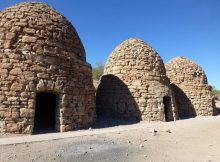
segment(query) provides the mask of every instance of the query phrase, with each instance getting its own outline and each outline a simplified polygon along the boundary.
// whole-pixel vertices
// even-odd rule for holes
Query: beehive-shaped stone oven
[[[207,78],[205,73],[200,66],[195,63],[192,61],[184,57],[178,57],[173,59],[169,62],[166,65],[167,76],[169,77],[171,82],[171,86],[175,95],[176,105],[177,103],[178,113],[180,118],[194,117],[197,115],[213,115],[215,112],[215,104],[213,99],[212,90],[210,86],[208,86]]]
[[[86,57],[84,48],[76,31],[68,20],[52,8],[45,4],[32,2],[33,3],[22,3],[4,10],[0,12],[0,132],[13,133],[32,133],[37,129],[55,129],[62,132],[76,129],[84,127],[92,123],[95,117],[95,99],[94,88],[92,84],[91,67],[86,61]]]
[[[100,115],[128,118],[133,118],[139,120],[145,120],[154,121],[158,120],[162,121],[167,120],[173,120],[176,114],[173,114],[174,106],[172,98],[172,93],[169,88],[169,81],[166,75],[165,67],[161,58],[158,53],[143,41],[138,39],[128,39],[118,46],[111,54],[108,59],[104,69],[104,73],[102,77],[97,91],[96,98],[97,114]]]

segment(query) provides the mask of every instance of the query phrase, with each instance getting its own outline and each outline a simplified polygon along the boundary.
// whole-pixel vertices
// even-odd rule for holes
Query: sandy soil
[[[21,144],[4,145],[0,145],[0,162],[6,162],[10,161],[17,162],[36,161],[40,162],[45,161],[58,161],[67,162],[71,161],[78,162],[92,161],[101,162],[109,162],[113,161],[122,162],[172,162],[220,162],[220,116],[215,116],[213,117],[200,117],[172,122],[160,122],[154,123],[142,122],[134,124],[127,122],[121,122],[111,119],[107,120],[103,123],[105,119],[101,119],[92,131],[94,134],[84,136],[38,142],[25,143]],[[111,128],[102,128],[103,132],[97,134],[101,127],[108,127],[107,122]],[[106,133],[106,129],[114,131]],[[121,126],[116,126],[117,124],[121,124]],[[217,105],[220,106],[219,102]]]

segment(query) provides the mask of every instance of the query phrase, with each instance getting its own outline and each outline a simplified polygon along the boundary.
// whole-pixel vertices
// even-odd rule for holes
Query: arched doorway
[[[35,134],[40,133],[44,133],[55,132],[56,130],[55,125],[56,127],[56,111],[58,107],[58,100],[59,96],[57,94],[45,92],[38,92],[36,96],[35,116],[34,121],[34,129],[33,133]]]
[[[164,109],[165,121],[173,121],[174,120],[173,115],[172,109],[171,98],[170,96],[165,96],[163,99]]]

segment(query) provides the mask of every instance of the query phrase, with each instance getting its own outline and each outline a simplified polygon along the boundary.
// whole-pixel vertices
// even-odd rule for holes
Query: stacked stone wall
[[[76,129],[84,127],[92,123],[95,119],[95,96],[92,80],[91,66],[86,62],[86,58],[84,48],[77,33],[69,21],[46,4],[38,3],[22,3],[0,12],[0,101],[0,132],[9,133],[33,133],[36,96],[37,92],[49,92],[58,94],[59,98],[58,112],[56,118],[56,129],[62,132]]]
[[[174,92],[177,104],[179,115],[182,118],[189,117],[193,117],[198,115],[202,115],[206,116],[209,115],[213,115],[215,112],[215,105],[213,101],[213,96],[211,87],[208,84],[207,78],[204,71],[203,72],[202,68],[195,63],[188,59],[184,57],[177,57],[179,58],[175,58],[166,64],[167,75],[170,79],[172,88]]]
[[[165,121],[164,110],[163,97],[168,96],[172,97],[172,93],[169,87],[169,81],[166,75],[165,68],[161,57],[156,53],[157,52],[141,40],[137,39],[128,39],[116,48],[109,57],[104,69],[104,73],[97,91],[96,101],[98,114],[102,114],[110,116],[119,116],[129,118],[133,118],[142,120],[157,121]],[[173,101],[171,101],[173,107],[170,107],[168,119],[173,120],[175,116],[174,111],[175,107]]]

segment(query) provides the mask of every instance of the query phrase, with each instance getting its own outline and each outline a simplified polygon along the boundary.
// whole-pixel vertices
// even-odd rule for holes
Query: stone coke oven
[[[42,3],[29,2],[27,3],[22,3],[6,9],[0,12],[0,104],[0,133],[32,133],[40,129],[55,129],[61,132],[68,131],[88,126],[95,120],[95,103],[94,88],[92,84],[91,67],[86,61],[86,57],[84,48],[76,31],[68,20],[52,8],[47,5]]]
[[[128,39],[118,46],[111,54],[108,59],[104,69],[104,73],[101,79],[101,82],[97,90],[96,97],[97,115],[111,116],[115,117],[132,118],[138,120],[161,121],[165,121],[174,120],[177,116],[175,109],[175,102],[173,101],[172,92],[169,86],[169,80],[166,76],[165,68],[162,60],[158,53],[143,41],[138,39]]]
[[[178,110],[179,117],[182,118],[194,117],[198,115],[203,115],[205,116],[210,115],[214,115],[215,113],[215,103],[213,97],[211,86],[209,86],[205,72],[203,71],[201,67],[192,61],[184,57],[178,57],[173,59],[165,65],[166,67],[167,74],[170,79],[171,83],[171,86],[175,95],[175,98]]]

